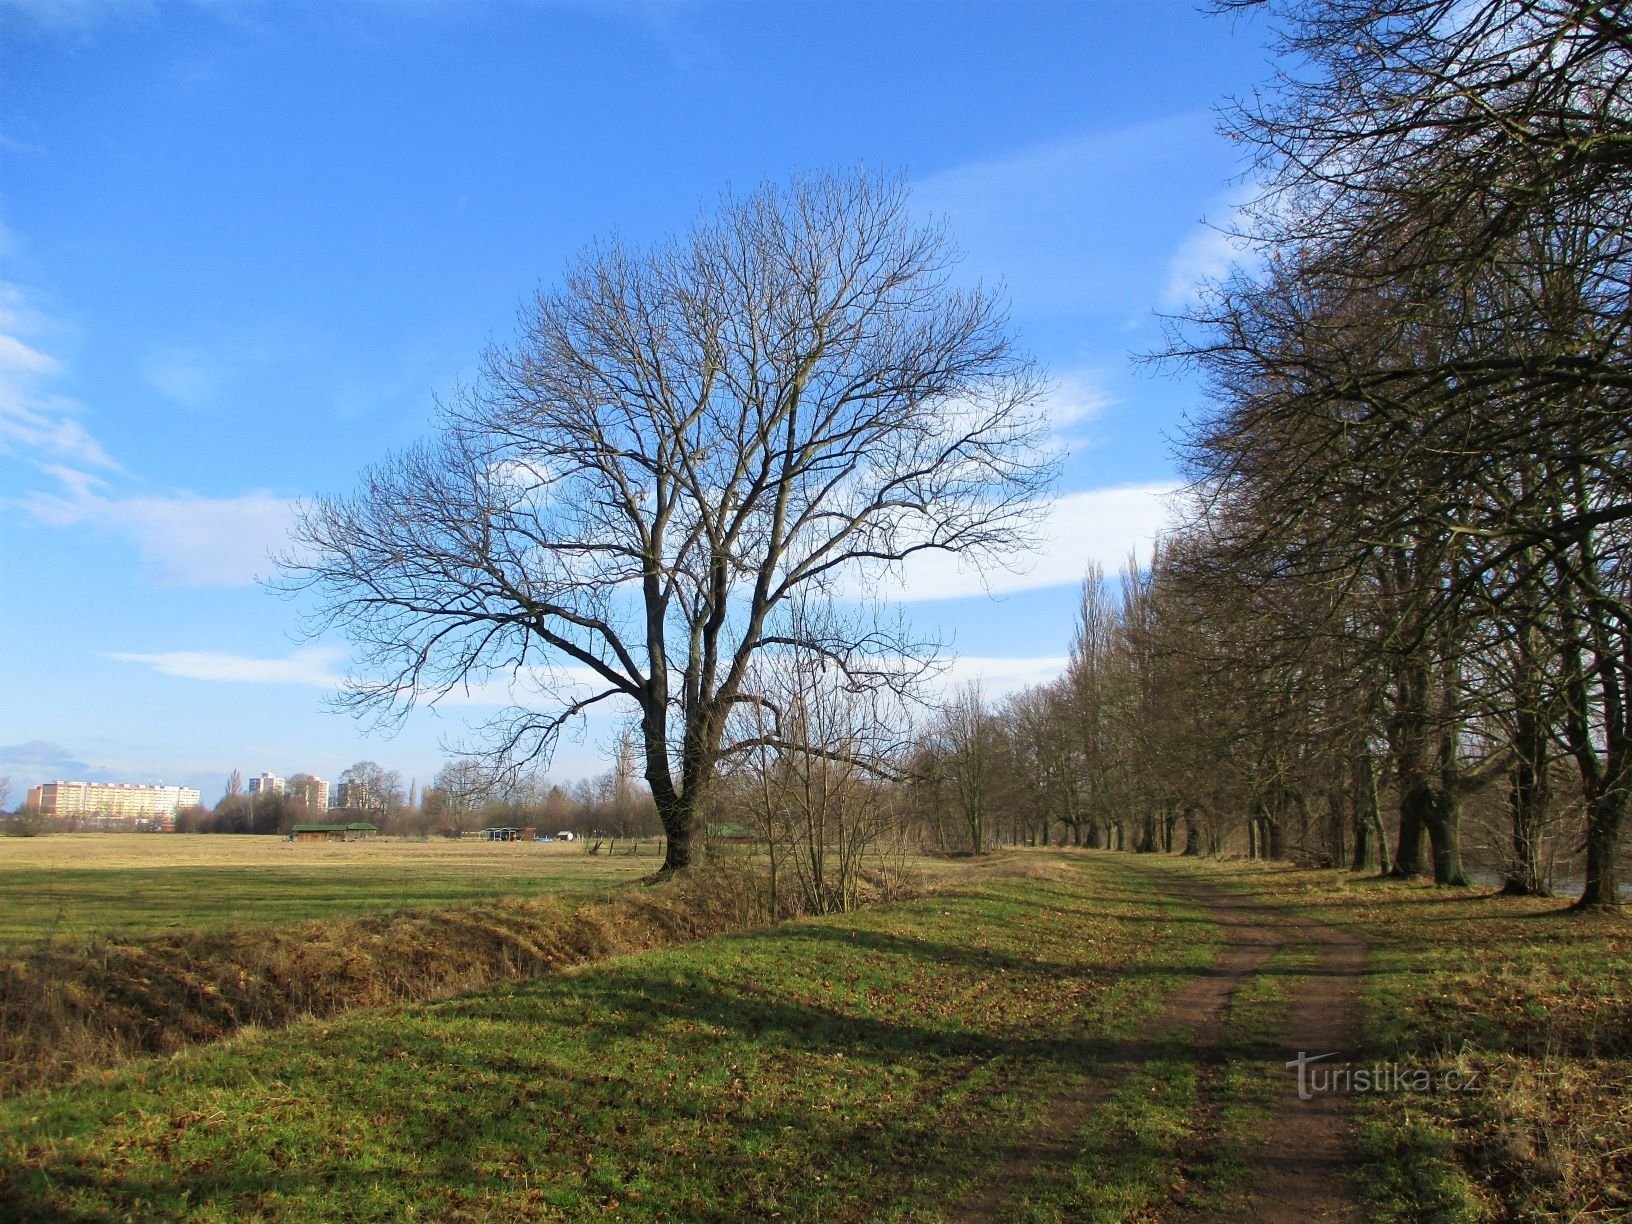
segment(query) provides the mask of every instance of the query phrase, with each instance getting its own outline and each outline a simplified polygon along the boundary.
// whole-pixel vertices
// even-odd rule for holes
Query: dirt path
[[[1358,1221],[1345,1153],[1347,1097],[1332,1091],[1301,1093],[1298,1071],[1282,1067],[1284,1082],[1263,1140],[1248,1158],[1260,1172],[1253,1187],[1251,1219],[1272,1223],[1301,1221]],[[1312,952],[1315,964],[1291,977],[1285,1029],[1286,1059],[1335,1055],[1310,1066],[1326,1069],[1344,1063],[1357,1046],[1359,998],[1367,948],[1353,933],[1295,916],[1280,915],[1291,950]],[[1310,1090],[1331,1080],[1308,1077],[1304,1082]]]
[[[1203,908],[1225,931],[1226,944],[1213,965],[1180,990],[1135,1038],[1107,1043],[1099,1064],[1103,1071],[1081,1090],[1050,1103],[1047,1125],[1008,1144],[995,1171],[976,1191],[944,1213],[959,1224],[995,1224],[1012,1216],[1017,1197],[1050,1165],[1064,1169],[1076,1156],[1075,1136],[1114,1087],[1125,1067],[1172,1054],[1175,1042],[1187,1042],[1196,1062],[1215,1069],[1224,1059],[1224,1022],[1233,993],[1281,948],[1312,953],[1315,965],[1289,980],[1285,1040],[1289,1060],[1301,1050],[1312,1056],[1348,1050],[1353,1042],[1365,946],[1351,934],[1212,887],[1198,879],[1175,874],[1156,881]],[[1286,1081],[1262,1140],[1246,1157],[1257,1172],[1240,1218],[1268,1224],[1359,1219],[1344,1169],[1344,1099],[1330,1092],[1300,1099],[1296,1073],[1277,1066]],[[1179,1206],[1173,1219],[1200,1219]]]

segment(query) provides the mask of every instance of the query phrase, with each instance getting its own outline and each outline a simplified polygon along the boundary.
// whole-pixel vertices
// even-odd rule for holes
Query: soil
[[[1288,1061],[1304,1050],[1308,1055],[1337,1054],[1318,1065],[1341,1062],[1356,1040],[1359,993],[1367,948],[1355,935],[1185,878],[1165,875],[1162,879],[1223,927],[1227,942],[1214,964],[1181,989],[1133,1038],[1108,1044],[1098,1065],[1104,1070],[1082,1089],[1050,1102],[1045,1126],[1008,1144],[995,1171],[977,1190],[944,1214],[960,1224],[995,1224],[1012,1216],[1016,1195],[1050,1167],[1066,1168],[1075,1156],[1075,1136],[1116,1085],[1124,1068],[1157,1057],[1171,1057],[1176,1043],[1186,1043],[1206,1085],[1215,1082],[1224,1057],[1224,1025],[1232,995],[1282,947],[1313,952],[1314,967],[1296,971],[1288,983],[1286,1024],[1281,1043]],[[1346,1096],[1340,1093],[1319,1093],[1301,1101],[1296,1073],[1288,1068],[1262,1141],[1245,1155],[1253,1173],[1238,1217],[1261,1224],[1358,1221],[1360,1217],[1345,1165]],[[1181,1201],[1175,1201],[1158,1218],[1180,1221],[1207,1219]]]

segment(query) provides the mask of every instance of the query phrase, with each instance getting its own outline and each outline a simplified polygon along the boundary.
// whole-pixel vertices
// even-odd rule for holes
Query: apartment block
[[[285,782],[284,792],[287,798],[302,802],[310,809],[327,809],[330,805],[330,784],[325,780],[313,776],[303,775]]]
[[[250,795],[263,794],[284,794],[286,780],[270,772],[264,772],[258,777],[253,777],[248,780],[247,790]]]
[[[179,809],[200,804],[200,792],[195,788],[175,786],[118,784],[58,780],[30,788],[26,797],[27,806],[38,808],[43,814],[64,817],[93,817],[106,824],[135,826],[139,822],[158,822],[172,826]]]

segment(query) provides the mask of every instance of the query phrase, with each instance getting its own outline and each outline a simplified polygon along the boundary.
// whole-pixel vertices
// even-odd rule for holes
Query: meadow
[[[1115,1036],[1132,1032],[1169,990],[1211,960],[1217,936],[1195,907],[1158,897],[1104,858],[1008,856],[982,879],[879,910],[744,932],[418,1007],[380,1009],[233,1040],[0,1104],[0,1204],[19,1220],[133,1215],[150,1219],[682,1219],[696,1221],[930,1219],[977,1184],[1004,1155],[995,1137],[1029,1130],[1045,1118],[1053,1093],[1087,1081]]]
[[[661,861],[655,842],[637,847],[642,853],[625,853],[634,843],[621,843],[615,853],[587,854],[586,843],[496,843],[438,838],[425,841],[385,839],[350,843],[293,843],[281,838],[219,835],[87,833],[0,839],[0,951],[43,943],[126,937],[173,930],[196,931],[282,924],[401,908],[466,904],[504,897],[546,895],[567,900],[603,898],[620,884],[651,873]]]
[[[1561,903],[1272,865],[1077,851],[1010,851],[942,869],[919,896],[853,914],[811,918],[575,961],[445,998],[368,1007],[235,1035],[0,1099],[0,1216],[10,1219],[816,1221],[1304,1220],[1311,1173],[1354,1219],[1445,1222],[1626,1219],[1632,1204],[1632,919],[1562,913]],[[1297,1018],[1328,977],[1333,934],[1364,942],[1364,971],[1353,978],[1354,1057],[1475,1078],[1479,1091],[1362,1093],[1341,1102],[1338,1165],[1311,1164],[1294,1137],[1306,1118],[1286,1068],[1289,1050],[1311,1048]],[[438,921],[504,915],[536,945],[565,914],[546,900],[449,911]],[[355,920],[398,942],[435,933],[407,911]],[[662,889],[629,889],[608,904],[605,933],[634,920]],[[741,900],[728,871],[705,897]],[[1271,1179],[1291,1168],[1294,1197],[1273,1197]]]

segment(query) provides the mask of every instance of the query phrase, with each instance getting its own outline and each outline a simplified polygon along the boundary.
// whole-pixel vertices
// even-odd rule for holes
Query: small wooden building
[[[302,824],[294,826],[290,839],[299,842],[312,842],[335,841],[347,842],[373,839],[378,831],[374,824],[366,822],[353,822],[339,825],[321,824]]]

